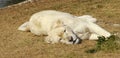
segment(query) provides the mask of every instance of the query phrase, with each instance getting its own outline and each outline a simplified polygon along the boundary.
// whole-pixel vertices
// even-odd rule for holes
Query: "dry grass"
[[[74,15],[81,15],[88,14],[93,16],[97,18],[98,20],[98,24],[102,26],[104,28],[113,33],[114,32],[118,32],[120,35],[120,27],[113,27],[112,24],[116,23],[120,24],[120,6],[120,1],[118,0],[63,0],[65,1],[61,0],[37,0],[32,3],[29,3],[21,5],[13,6],[8,8],[0,9],[0,58],[119,58],[120,54],[120,52],[119,50],[115,52],[110,52],[110,53],[103,51],[98,52],[93,54],[85,53],[85,50],[92,48],[97,43],[94,41],[90,41],[86,40],[81,43],[83,44],[75,45],[55,44],[48,44],[44,42],[44,37],[42,36],[36,36],[32,34],[29,32],[22,32],[17,30],[17,29],[23,22],[28,21],[31,15],[36,12],[43,10],[53,9],[56,10],[68,12]],[[120,36],[119,34],[118,36]]]

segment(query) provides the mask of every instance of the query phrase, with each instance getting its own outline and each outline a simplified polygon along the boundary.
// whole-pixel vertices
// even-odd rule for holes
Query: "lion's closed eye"
[[[66,29],[63,31],[66,32]]]

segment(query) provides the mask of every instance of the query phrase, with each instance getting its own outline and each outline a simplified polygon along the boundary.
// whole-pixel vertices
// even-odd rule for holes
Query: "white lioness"
[[[81,16],[78,17],[70,14],[69,13],[61,12],[53,10],[45,10],[47,11],[42,11],[35,14],[31,16],[30,20],[27,22],[26,22],[19,27],[18,30],[25,31],[29,31],[36,35],[48,35],[45,39],[46,42],[49,43],[56,43],[60,42],[68,44],[76,44],[80,42],[81,40],[79,39],[84,39],[97,40],[98,38],[96,37],[101,36],[109,37],[110,35],[110,33],[105,30],[96,24],[95,25],[96,19],[91,16],[87,15]]]

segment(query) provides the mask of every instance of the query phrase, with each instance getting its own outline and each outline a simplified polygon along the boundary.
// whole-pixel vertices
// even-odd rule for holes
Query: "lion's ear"
[[[57,28],[63,26],[64,25],[62,21],[59,20],[55,21],[55,22],[53,26],[53,28]]]

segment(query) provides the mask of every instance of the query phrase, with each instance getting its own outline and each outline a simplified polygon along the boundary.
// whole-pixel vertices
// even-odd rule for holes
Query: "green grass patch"
[[[120,38],[118,36],[112,35],[110,37],[106,38],[103,36],[97,37],[100,39],[96,41],[98,42],[97,43],[94,48],[87,50],[84,52],[90,53],[94,53],[100,51],[109,52],[113,52],[119,50],[120,50]]]

